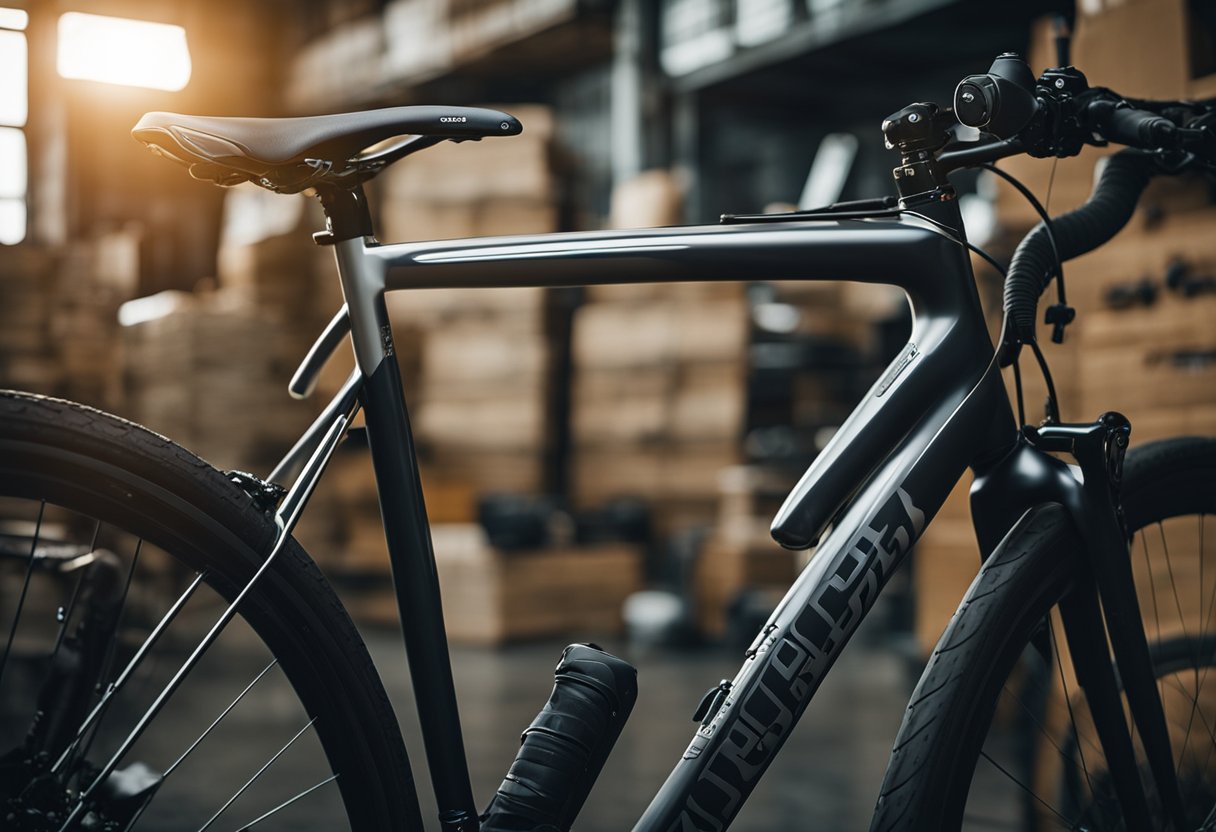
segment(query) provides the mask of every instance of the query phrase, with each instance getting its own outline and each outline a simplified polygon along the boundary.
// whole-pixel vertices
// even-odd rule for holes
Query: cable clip
[[[1076,309],[1063,303],[1057,303],[1047,308],[1045,315],[1045,323],[1053,324],[1052,337],[1053,343],[1061,344],[1064,340],[1065,327],[1074,321],[1076,314]]]
[[[286,488],[276,483],[267,481],[247,472],[232,469],[224,474],[229,480],[237,485],[251,497],[256,507],[263,512],[273,509],[287,492]]]

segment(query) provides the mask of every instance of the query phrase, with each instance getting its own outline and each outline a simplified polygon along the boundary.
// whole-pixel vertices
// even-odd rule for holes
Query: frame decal
[[[890,496],[871,520],[855,535],[829,577],[779,638],[775,631],[759,643],[755,657],[770,653],[767,664],[739,699],[729,695],[716,715],[697,733],[683,759],[699,757],[716,733],[732,718],[726,733],[712,752],[670,832],[718,832],[725,828],[719,819],[733,817],[783,743],[828,670],[832,660],[869,609],[894,568],[925,528],[925,513],[915,505],[910,494],[900,487]],[[746,665],[739,677],[750,674]]]

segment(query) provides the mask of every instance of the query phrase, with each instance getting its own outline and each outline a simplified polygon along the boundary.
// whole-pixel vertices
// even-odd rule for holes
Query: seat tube
[[[430,772],[444,832],[476,832],[478,825],[466,760],[444,623],[436,565],[414,446],[384,298],[384,264],[365,254],[365,237],[338,239],[334,244],[342,285],[351,318],[352,336],[357,363],[365,379],[361,394],[397,602]]]

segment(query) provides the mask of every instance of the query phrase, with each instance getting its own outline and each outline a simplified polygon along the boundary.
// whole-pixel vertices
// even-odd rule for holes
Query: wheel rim
[[[111,524],[49,502],[0,498],[0,628],[0,754],[4,754],[5,812],[14,830],[60,829],[74,816],[73,829],[87,819],[101,829],[274,829],[320,824],[325,828],[348,828],[334,774],[318,738],[316,719],[303,706],[275,657],[238,615],[151,726],[114,765],[114,773],[99,781],[95,774],[112,758],[171,670],[225,601],[207,582],[216,577],[187,570],[165,550]],[[200,801],[194,786],[210,783],[215,795]],[[91,794],[87,805],[79,809],[82,791]]]

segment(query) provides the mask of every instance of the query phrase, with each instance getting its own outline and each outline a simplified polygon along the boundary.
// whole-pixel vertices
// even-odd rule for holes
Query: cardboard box
[[[487,493],[534,494],[545,491],[547,454],[539,450],[491,449],[466,450],[447,446],[426,448],[422,468],[426,476],[438,482],[466,485],[476,496]]]
[[[423,400],[414,409],[414,430],[418,441],[437,447],[458,451],[470,451],[479,449],[520,451],[539,450],[545,446],[549,436],[546,403],[540,392],[529,395],[485,395],[472,392],[465,395]]]
[[[1066,263],[1065,268],[1069,303],[1079,310],[1076,324],[1068,329],[1070,335],[1090,326],[1093,312],[1111,309],[1111,290],[1132,287],[1148,279],[1156,291],[1154,306],[1184,305],[1191,302],[1166,288],[1165,277],[1168,268],[1176,261],[1187,262],[1197,274],[1216,270],[1216,249],[1211,236],[1216,226],[1216,209],[1180,203],[1181,194],[1160,195],[1160,203],[1151,210],[1159,219],[1150,225],[1144,223],[1147,195],[1129,225],[1103,247]],[[1136,314],[1143,307],[1133,306],[1127,314]],[[1054,287],[1049,287],[1048,299],[1054,294]]]
[[[741,435],[747,402],[745,368],[741,362],[704,363],[630,369],[592,369],[578,372],[575,377],[572,404],[572,426],[575,443],[584,446],[627,443],[687,442],[737,439]]]
[[[471,204],[484,199],[530,199],[552,201],[555,185],[547,137],[527,131],[518,136],[490,137],[478,143],[443,143],[427,149],[415,157],[399,161],[377,179],[377,190],[388,199],[449,203]]]
[[[981,565],[980,554],[970,516],[969,493],[972,477],[968,472],[952,490],[939,512],[916,544],[912,554],[912,568],[915,599],[915,631],[917,643],[924,656],[931,652],[964,596]]]
[[[636,303],[660,301],[689,302],[724,299],[739,299],[744,297],[747,284],[743,280],[730,281],[713,281],[678,283],[650,283],[589,286],[585,288],[585,297],[588,304],[611,303]]]
[[[618,544],[505,553],[490,547],[480,527],[473,525],[435,525],[432,530],[448,637],[455,643],[496,644],[523,639],[560,636],[587,637],[619,634],[622,628],[621,607],[626,597],[641,588],[641,555],[636,547]]]
[[[783,549],[769,536],[767,520],[754,517],[750,522],[738,522],[718,527],[702,551],[697,563],[695,577],[697,622],[702,631],[713,636],[720,636],[725,632],[729,607],[740,592],[748,589],[771,588],[783,590],[789,587],[797,576],[799,565],[798,553]]]
[[[634,369],[580,369],[574,374],[571,407],[571,423],[573,439],[578,445],[632,444],[658,441],[664,437],[669,426],[671,393],[676,383],[676,373],[669,365]]]
[[[555,202],[531,197],[503,197],[454,202],[412,197],[393,197],[383,201],[377,214],[378,237],[390,242],[447,240],[477,237],[551,233],[559,229]]]
[[[1091,86],[1107,86],[1127,97],[1170,100],[1188,97],[1189,89],[1187,0],[1126,0],[1096,4],[1091,13],[1078,15],[1073,41],[1073,63],[1086,74]]]
[[[578,368],[641,367],[676,361],[705,362],[740,360],[745,354],[750,332],[750,317],[747,303],[742,298],[697,302],[663,302],[628,304],[591,304],[581,307],[575,315],[573,342],[574,361]]]
[[[532,287],[518,288],[436,289],[405,290],[386,294],[386,303],[395,331],[399,325],[412,326],[428,332],[456,324],[482,325],[506,336],[512,333],[533,333],[543,331],[546,297],[544,289]]]
[[[672,226],[680,223],[683,212],[683,187],[675,173],[667,170],[657,169],[644,172],[614,187],[611,197],[610,220],[612,227],[621,229]]]
[[[736,442],[708,442],[673,445],[661,444],[653,447],[633,446],[576,449],[574,453],[573,491],[576,505],[584,507],[599,505],[613,497],[634,496],[652,500],[696,500],[715,501],[718,493],[717,480],[720,470],[740,463],[741,451]]]
[[[421,369],[425,379],[424,388],[427,394],[434,395],[445,390],[458,390],[486,386],[509,387],[523,383],[538,386],[546,378],[551,360],[548,339],[541,333],[512,332],[493,327],[458,321],[450,325],[437,328],[427,334],[423,346]]]

